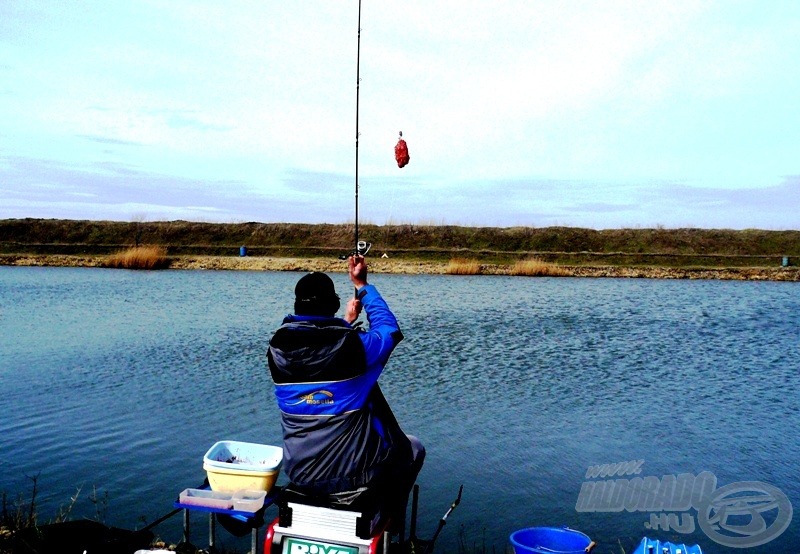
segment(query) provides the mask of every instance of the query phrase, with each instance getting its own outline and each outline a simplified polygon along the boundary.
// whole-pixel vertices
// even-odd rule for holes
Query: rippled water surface
[[[371,277],[397,314],[406,336],[381,379],[383,389],[405,430],[420,437],[429,451],[422,475],[418,534],[430,535],[463,482],[465,496],[442,533],[437,551],[505,551],[510,531],[526,526],[571,526],[600,542],[599,552],[631,552],[644,535],[700,545],[706,553],[737,551],[708,538],[696,507],[685,511],[695,530],[686,534],[649,528],[651,512],[575,509],[592,465],[641,460],[639,477],[712,473],[717,487],[740,482],[769,483],[794,507],[800,506],[800,399],[800,288],[794,283],[376,275]],[[202,455],[221,438],[280,444],[280,427],[264,356],[268,337],[291,307],[296,273],[175,271],[141,272],[93,269],[0,267],[0,489],[13,497],[29,494],[33,476],[37,476],[40,514],[45,518],[81,490],[72,515],[101,516],[109,524],[133,529],[169,512],[179,491],[203,482]],[[800,527],[795,517],[782,534],[767,544],[743,550],[749,553],[797,553]],[[180,518],[173,518],[156,529],[169,540],[180,539]],[[343,299],[352,293],[345,274],[333,276]],[[743,525],[753,518],[740,515],[728,521]],[[762,511],[768,527],[778,515]]]

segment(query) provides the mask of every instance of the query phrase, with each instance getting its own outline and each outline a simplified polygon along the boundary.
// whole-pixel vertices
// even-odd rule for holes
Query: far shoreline
[[[564,277],[609,278],[694,279],[800,282],[800,267],[674,267],[587,265],[559,265]],[[346,264],[339,259],[308,257],[303,258],[259,256],[207,256],[184,255],[169,257],[169,269],[184,270],[294,271],[299,272],[319,271],[333,273],[346,271]],[[70,267],[102,267],[106,256],[99,255],[23,254],[0,254],[0,265],[11,266]],[[398,260],[383,258],[369,258],[370,272],[378,274],[433,275],[448,275],[449,262]],[[512,265],[488,263],[481,264],[477,275],[511,275]]]

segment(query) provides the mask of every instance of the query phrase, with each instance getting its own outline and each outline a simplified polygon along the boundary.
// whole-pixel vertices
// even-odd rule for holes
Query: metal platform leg
[[[254,526],[251,533],[251,549],[250,554],[258,554],[258,527]]]
[[[189,535],[190,537],[190,531],[189,510],[184,508],[183,525],[183,542],[188,543],[190,542]]]
[[[212,550],[215,546],[215,538],[216,522],[214,514],[210,512],[209,517],[209,546]]]

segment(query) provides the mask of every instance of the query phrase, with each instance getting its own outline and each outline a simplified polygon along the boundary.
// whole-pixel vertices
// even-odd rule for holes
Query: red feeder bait
[[[402,132],[400,132],[400,137],[395,147],[395,157],[399,168],[402,168],[409,163],[410,158],[406,142],[402,138]]]

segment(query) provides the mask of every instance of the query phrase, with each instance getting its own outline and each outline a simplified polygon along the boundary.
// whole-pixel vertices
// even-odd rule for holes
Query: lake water
[[[800,506],[800,399],[800,287],[797,283],[549,278],[373,275],[372,279],[396,313],[406,337],[393,356],[380,382],[405,431],[420,437],[429,452],[419,480],[422,492],[417,534],[429,537],[463,483],[463,501],[450,517],[436,546],[439,552],[505,552],[512,530],[533,526],[569,526],[585,532],[600,544],[596,552],[630,553],[643,536],[701,545],[704,552],[799,553],[800,527],[790,508]],[[72,516],[102,517],[109,526],[140,527],[170,511],[179,491],[203,482],[202,456],[216,440],[227,439],[280,445],[280,427],[264,356],[269,337],[290,310],[297,273],[173,271],[145,272],[76,268],[0,268],[0,489],[12,497],[29,495],[33,476],[38,476],[40,519],[48,519],[80,489]],[[180,540],[180,516],[155,528],[166,540]],[[594,465],[623,463],[613,476],[590,475]],[[352,293],[345,273],[332,275],[343,299]],[[206,526],[195,516],[193,542],[204,545]]]

